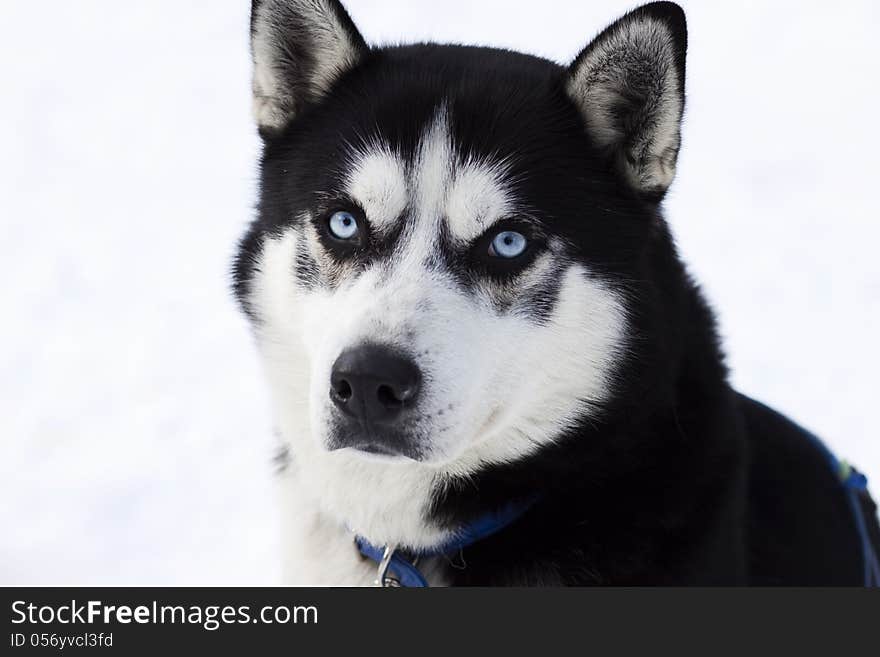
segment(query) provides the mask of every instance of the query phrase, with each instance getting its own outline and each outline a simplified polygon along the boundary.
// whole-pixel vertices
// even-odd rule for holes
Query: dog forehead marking
[[[513,212],[513,193],[504,179],[507,169],[504,163],[486,158],[459,157],[450,132],[450,116],[445,106],[441,106],[425,129],[411,161],[407,162],[402,155],[378,140],[353,154],[350,159],[350,170],[345,185],[347,194],[363,208],[372,226],[381,232],[386,231],[396,222],[406,220],[414,222],[425,237],[439,228],[439,221],[445,220],[453,237],[460,241],[469,241],[477,237],[491,224]],[[408,209],[410,217],[403,217]]]
[[[346,185],[348,195],[359,204],[364,211],[371,225],[379,229],[387,228],[400,218],[408,203],[408,190],[406,168],[401,158],[385,146],[375,146],[355,158]]]
[[[433,120],[424,133],[420,142],[414,165],[414,176],[416,183],[416,212],[421,220],[437,220],[443,213],[448,185],[454,170],[454,151],[450,134],[448,109],[442,105],[436,113]]]
[[[446,206],[446,215],[448,224],[453,236],[463,241],[469,241],[476,238],[495,222],[513,212],[513,198],[510,190],[503,180],[505,169],[501,164],[482,161],[470,160],[457,169],[448,192]]]

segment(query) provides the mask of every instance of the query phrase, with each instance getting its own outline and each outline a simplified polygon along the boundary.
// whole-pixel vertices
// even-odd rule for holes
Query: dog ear
[[[368,47],[344,8],[338,0],[253,0],[251,10],[251,45],[254,64],[253,85],[253,110],[261,135],[267,137],[280,131],[306,106],[319,100],[342,74],[354,67],[368,53]]]
[[[568,94],[580,110],[592,139],[610,154],[631,186],[648,196],[661,198],[673,179],[680,142],[680,129],[684,102],[685,58],[687,39],[685,15],[679,6],[670,2],[655,2],[633,10],[604,30],[579,54],[569,68],[566,86]]]

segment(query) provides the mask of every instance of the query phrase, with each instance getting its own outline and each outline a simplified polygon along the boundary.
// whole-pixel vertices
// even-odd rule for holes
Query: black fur
[[[540,494],[540,501],[512,527],[465,550],[466,569],[449,567],[447,575],[456,585],[562,584],[851,585],[861,584],[861,554],[843,491],[820,454],[791,422],[730,389],[712,313],[679,258],[659,205],[660,197],[632,189],[616,168],[615,155],[598,146],[588,133],[578,108],[565,92],[567,69],[530,55],[483,48],[426,44],[368,50],[356,67],[343,73],[324,99],[311,98],[281,133],[265,135],[258,217],[243,240],[235,268],[235,290],[245,309],[251,273],[262,235],[296,222],[301,210],[327,208],[326,194],[339,189],[346,144],[358,144],[377,133],[411,158],[420,135],[442,102],[448,106],[456,144],[476,155],[510,156],[512,174],[538,230],[561,238],[560,260],[577,259],[628,300],[630,349],[616,376],[614,395],[599,417],[572,429],[558,443],[519,463],[488,468],[448,488],[434,500],[430,520],[450,527],[517,497]],[[465,290],[479,277],[494,274],[480,270],[458,246],[447,245],[442,266],[456,272]],[[670,3],[658,3],[646,9],[674,25],[683,88],[686,35],[682,12]],[[556,293],[551,285],[533,292],[527,303],[538,321],[552,313]],[[296,272],[305,281],[317,277],[316,263],[307,259]],[[366,259],[393,247],[393,238],[362,253]],[[869,505],[875,545],[878,531],[873,506]]]

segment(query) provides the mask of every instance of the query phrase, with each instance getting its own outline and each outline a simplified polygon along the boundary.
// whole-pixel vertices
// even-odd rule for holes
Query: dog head
[[[672,3],[654,3],[631,12],[601,33],[567,68],[536,57],[488,48],[428,45],[371,49],[337,0],[263,0],[253,4],[254,112],[264,143],[258,216],[243,241],[235,270],[237,295],[254,325],[281,420],[297,449],[329,463],[410,463],[462,475],[484,465],[518,460],[556,439],[569,427],[598,416],[616,389],[616,373],[633,343],[625,282],[638,276],[657,205],[674,175],[684,91],[685,26],[682,11]]]

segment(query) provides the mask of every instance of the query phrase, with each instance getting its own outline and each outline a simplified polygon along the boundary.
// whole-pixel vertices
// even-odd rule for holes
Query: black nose
[[[343,413],[367,426],[392,423],[399,419],[405,409],[414,405],[420,389],[421,373],[411,359],[387,347],[371,344],[366,344],[343,351],[332,367],[330,395],[334,403]]]

